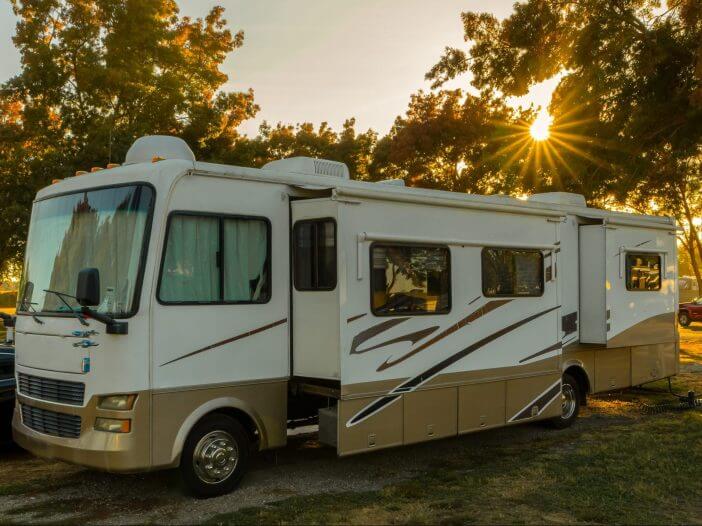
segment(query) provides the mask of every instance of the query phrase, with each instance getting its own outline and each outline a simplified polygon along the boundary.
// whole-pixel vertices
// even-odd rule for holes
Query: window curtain
[[[186,216],[175,216],[171,219],[159,299],[169,302],[205,302],[220,301],[219,283],[219,275],[217,265],[217,253],[219,242],[219,222],[217,218]]]
[[[265,269],[268,249],[267,232],[267,226],[265,221],[241,219],[225,219],[224,224],[224,301],[263,301],[267,297]]]

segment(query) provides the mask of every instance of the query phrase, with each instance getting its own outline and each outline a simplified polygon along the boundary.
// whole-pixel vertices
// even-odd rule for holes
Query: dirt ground
[[[304,432],[290,438],[288,446],[282,450],[264,453],[256,457],[240,488],[231,495],[200,501],[183,496],[177,472],[160,472],[136,475],[114,475],[92,471],[60,462],[37,459],[16,447],[0,452],[0,523],[78,522],[96,524],[159,523],[181,524],[213,521],[221,523],[221,517],[245,508],[264,509],[272,503],[333,493],[363,495],[419,478],[465,454],[466,458],[480,448],[508,445],[511,450],[528,455],[532,444],[554,443],[554,447],[571,447],[580,438],[594,431],[631,425],[641,419],[640,402],[660,401],[664,395],[633,390],[593,398],[583,410],[576,424],[568,430],[557,432],[536,424],[499,429],[457,438],[341,459],[336,458],[334,451],[317,445],[314,434]],[[675,379],[675,390],[684,391],[691,387],[702,393],[702,325],[681,330],[681,375]]]

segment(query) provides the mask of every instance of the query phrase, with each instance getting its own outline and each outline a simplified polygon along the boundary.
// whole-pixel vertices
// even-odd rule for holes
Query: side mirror
[[[87,268],[79,271],[76,292],[76,300],[81,306],[86,307],[97,306],[100,302],[100,283],[99,270],[96,268]]]

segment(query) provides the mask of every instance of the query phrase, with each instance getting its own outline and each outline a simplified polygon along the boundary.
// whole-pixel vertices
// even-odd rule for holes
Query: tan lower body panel
[[[563,370],[571,366],[578,366],[586,372],[590,385],[590,392],[594,393],[603,392],[630,387],[672,376],[679,372],[679,344],[674,342],[645,345],[640,345],[631,347],[607,348],[603,345],[576,344],[563,349]]]
[[[404,431],[404,444],[408,444],[457,435],[457,388],[445,388],[411,392],[404,395],[404,419],[403,423]]]
[[[458,387],[458,433],[466,433],[504,425],[506,417],[506,381],[493,382],[469,385]]]
[[[643,383],[677,374],[677,346],[674,342],[673,343],[659,344],[634,347],[631,350],[631,381],[632,385],[639,385]]]
[[[203,387],[153,392],[153,424],[154,428],[153,461],[155,466],[166,467],[175,465],[178,461],[179,450],[183,446],[176,442],[183,439],[183,425],[190,427],[205,414],[221,409],[236,409],[244,412],[253,420],[258,430],[260,439],[259,449],[275,448],[285,445],[287,437],[287,380],[276,380],[246,384]]]
[[[338,441],[337,451],[340,456],[401,445],[403,444],[403,397],[401,396],[379,412],[351,427],[346,427],[347,422],[367,405],[375,400],[375,398],[346,400],[340,400],[338,404],[338,418],[337,425]]]
[[[394,400],[366,418],[353,425],[348,424],[354,417],[379,399],[377,396],[361,398],[343,399],[338,402],[337,439],[337,453],[342,456],[405,444],[411,444],[504,425],[511,419],[515,423],[551,418],[560,414],[560,370],[544,373],[531,373],[523,377],[496,381],[484,381],[488,376],[482,374],[474,375],[479,381],[475,383],[448,387],[421,387],[417,390],[396,395]],[[452,382],[458,377],[454,374]]]
[[[598,392],[624,388],[631,386],[631,353],[629,348],[607,349],[602,349],[595,351],[595,391]]]
[[[149,413],[150,415],[150,391],[138,392],[133,409],[129,411],[110,411],[97,408],[97,396],[93,396],[84,407],[79,407],[40,401],[17,394],[18,403],[58,413],[81,416],[80,434],[78,438],[63,438],[40,433],[24,425],[18,405],[13,418],[13,439],[23,448],[38,456],[61,460],[110,472],[134,472],[148,470],[151,466]],[[96,431],[94,427],[96,417],[131,419],[131,431],[127,433],[115,433]]]
[[[520,423],[528,421],[555,417],[561,414],[560,380],[561,376],[560,372],[553,374],[507,381],[506,392],[506,417],[507,423]]]
[[[22,447],[39,456],[58,459],[106,471],[121,472],[134,472],[177,465],[183,438],[199,418],[216,409],[238,409],[250,416],[258,429],[261,449],[277,447],[286,444],[287,398],[287,380],[276,380],[251,384],[192,388],[160,392],[144,391],[138,393],[134,407],[131,411],[108,411],[97,408],[97,396],[92,397],[85,407],[54,404],[17,395],[19,403],[55,412],[81,416],[81,428],[79,438],[62,438],[42,434],[24,425],[19,411],[14,411],[13,432],[15,439]],[[96,417],[131,419],[131,432],[122,434],[96,431],[94,426]],[[150,431],[153,427],[153,441]]]

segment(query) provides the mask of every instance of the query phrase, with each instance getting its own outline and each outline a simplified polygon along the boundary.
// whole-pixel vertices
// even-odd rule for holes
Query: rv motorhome
[[[404,187],[394,181],[374,183],[350,180],[346,165],[321,159],[291,158],[253,169],[198,162],[180,139],[156,136],[139,139],[128,152],[125,165],[62,180],[40,191],[33,206],[16,325],[17,402],[13,422],[15,441],[33,453],[119,473],[179,467],[188,488],[198,497],[229,492],[242,477],[252,452],[285,445],[288,427],[318,419],[320,442],[333,446],[342,456],[539,420],[564,428],[572,422],[587,394],[623,388],[675,375],[678,370],[676,225],[672,219],[591,209],[579,195],[556,193],[535,195],[523,200],[501,196],[478,196]]]

